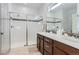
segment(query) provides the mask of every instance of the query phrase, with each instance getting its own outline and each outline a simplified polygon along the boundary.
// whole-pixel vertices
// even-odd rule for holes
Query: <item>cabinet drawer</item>
[[[52,44],[48,43],[44,41],[44,49],[51,54],[52,54]]]
[[[79,54],[79,49],[74,48],[70,46],[60,42],[54,41],[54,46],[55,46],[60,49],[64,52],[69,55],[72,55]]]
[[[45,41],[52,44],[52,39],[45,37],[44,40]]]
[[[43,39],[43,36],[39,34],[37,34],[37,37],[41,39]]]

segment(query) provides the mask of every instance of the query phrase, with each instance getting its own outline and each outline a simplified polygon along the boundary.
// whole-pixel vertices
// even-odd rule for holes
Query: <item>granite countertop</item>
[[[62,35],[58,35],[53,33],[42,32],[38,32],[38,34],[45,36],[54,40],[61,42],[65,44],[73,47],[79,49],[79,40],[77,38],[75,41],[75,38]],[[73,42],[73,40],[74,40],[74,41]]]

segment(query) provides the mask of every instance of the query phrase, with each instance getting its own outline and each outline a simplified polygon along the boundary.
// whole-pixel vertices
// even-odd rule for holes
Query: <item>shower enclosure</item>
[[[35,44],[37,43],[37,38],[36,40],[37,35],[36,37],[37,33],[37,32],[41,32],[42,30],[42,19],[43,21],[42,17],[38,16],[31,15],[27,15],[22,13],[10,12],[11,28],[11,48],[21,47]]]
[[[7,54],[10,50],[11,48],[22,47],[30,45],[37,44],[36,41],[37,43],[36,36],[37,32],[42,32],[43,26],[42,22],[43,18],[41,16],[33,15],[28,15],[21,13],[13,12],[9,12],[8,8],[9,9],[8,3],[3,3],[1,4],[0,5],[0,54]]]

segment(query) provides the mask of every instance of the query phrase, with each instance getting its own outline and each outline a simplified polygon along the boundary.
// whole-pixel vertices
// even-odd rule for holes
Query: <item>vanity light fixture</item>
[[[49,9],[48,11],[50,11],[61,5],[63,3],[59,3]]]

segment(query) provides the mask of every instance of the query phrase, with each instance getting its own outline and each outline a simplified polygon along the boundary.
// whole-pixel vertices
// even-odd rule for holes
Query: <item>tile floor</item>
[[[32,45],[32,46],[21,47],[13,49],[11,49],[11,51],[7,54],[10,55],[42,55],[38,50],[36,47],[36,45]]]

